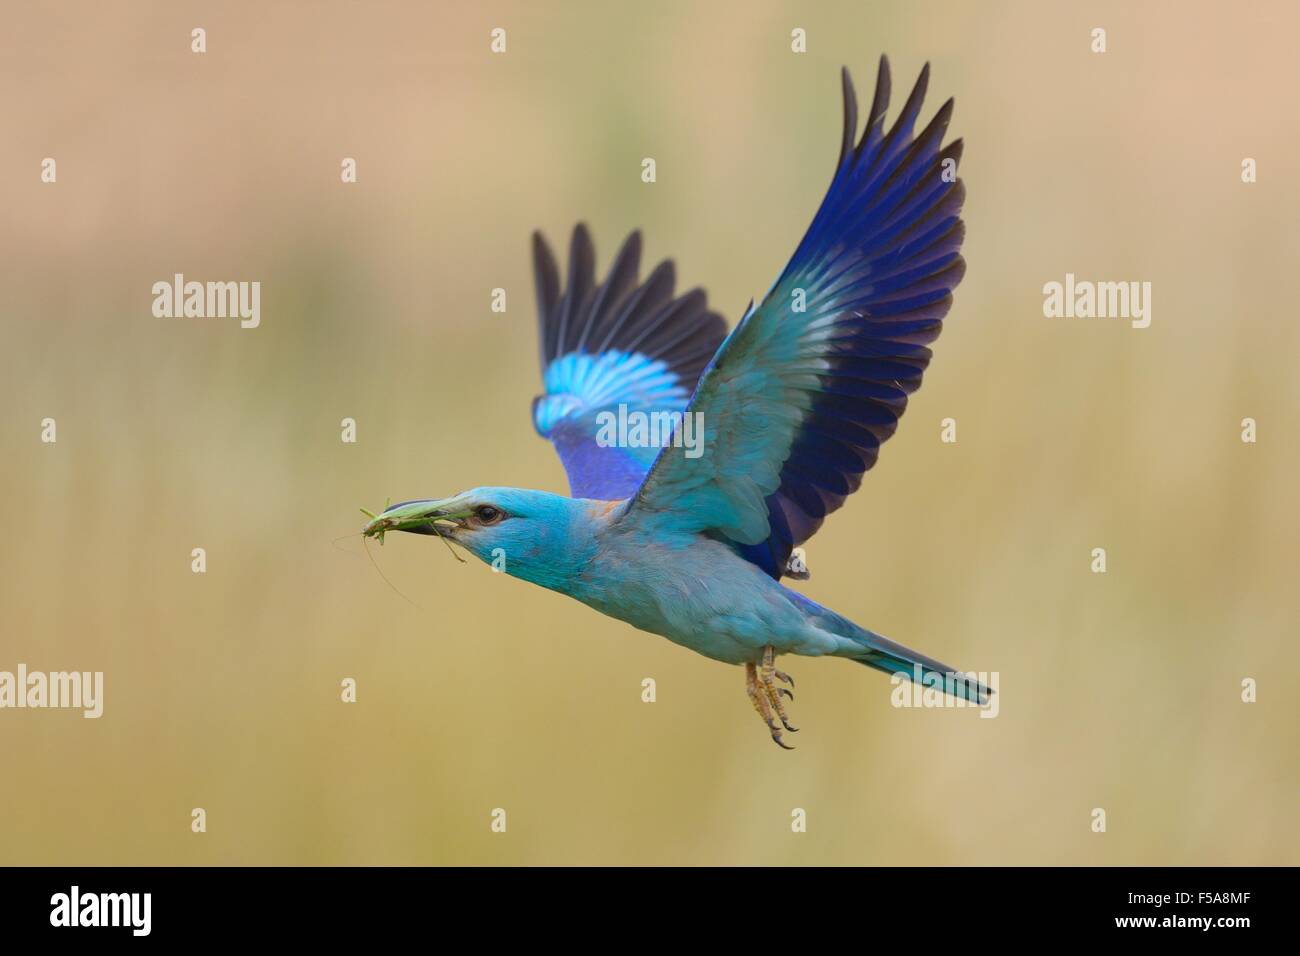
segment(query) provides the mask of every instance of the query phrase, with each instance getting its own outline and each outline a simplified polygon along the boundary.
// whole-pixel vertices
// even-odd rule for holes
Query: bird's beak
[[[456,505],[449,500],[421,500],[405,502],[390,506],[378,515],[361,509],[371,519],[364,527],[362,533],[364,537],[376,537],[382,542],[384,534],[389,531],[400,531],[428,535],[438,535],[455,540],[455,531],[464,526],[465,520],[471,513],[469,508]]]

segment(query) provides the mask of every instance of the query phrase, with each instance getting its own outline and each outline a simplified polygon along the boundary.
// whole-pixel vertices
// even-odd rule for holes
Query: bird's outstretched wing
[[[882,57],[867,126],[856,144],[857,108],[851,78],[843,71],[844,125],[841,153],[829,191],[789,264],[758,307],[749,310],[703,375],[687,412],[703,415],[703,454],[688,459],[679,448],[665,447],[620,520],[712,534],[731,542],[740,553],[779,579],[793,548],[810,537],[860,484],[863,474],[875,463],[880,445],[892,434],[932,355],[926,345],[936,339],[965,265],[959,253],[964,231],[959,215],[965,188],[954,175],[962,144],[941,145],[953,107],[950,99],[918,136],[913,133],[930,75],[927,64],[891,129],[883,131],[891,84],[887,60]]]
[[[699,288],[674,298],[675,270],[671,259],[660,263],[642,284],[638,277],[641,249],[640,232],[630,234],[618,252],[603,283],[596,284],[593,246],[586,225],[578,224],[573,231],[566,283],[562,292],[556,261],[540,232],[533,235],[533,250],[544,394],[533,401],[533,419],[537,431],[555,445],[567,473],[573,497],[613,500],[629,497],[639,487],[659,448],[644,442],[611,441],[603,412],[618,418],[620,406],[634,418],[657,412],[682,413],[703,369],[716,352],[727,331],[722,317],[708,310],[706,294]]]

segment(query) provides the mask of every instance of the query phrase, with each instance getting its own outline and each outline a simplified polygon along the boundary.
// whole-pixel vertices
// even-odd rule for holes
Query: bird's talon
[[[781,696],[794,700],[794,694],[789,688],[776,686],[775,678],[779,678],[793,686],[793,679],[773,667],[775,649],[770,645],[764,648],[761,664],[749,663],[745,665],[747,692],[755,709],[766,724],[774,742],[784,749],[791,750],[796,748],[783,742],[781,731],[776,723],[778,719],[787,732],[798,732],[798,728],[790,725]]]

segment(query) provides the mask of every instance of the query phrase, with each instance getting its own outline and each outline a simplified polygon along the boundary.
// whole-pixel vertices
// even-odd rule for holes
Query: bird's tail
[[[921,684],[939,689],[953,696],[982,706],[988,702],[993,690],[978,679],[866,629],[796,592],[787,590],[791,600],[813,619],[817,626],[832,633],[842,640],[841,648],[835,654],[892,675],[897,674]]]
[[[849,659],[889,674],[899,674],[915,682],[942,690],[946,693],[982,706],[988,702],[993,690],[974,677],[855,625],[855,633],[851,636],[855,643],[862,645],[862,654],[852,654]]]

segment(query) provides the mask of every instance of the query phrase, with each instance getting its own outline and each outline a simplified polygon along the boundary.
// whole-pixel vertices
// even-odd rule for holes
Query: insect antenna
[[[384,573],[369,550],[366,538],[363,535],[363,547],[371,563],[380,576],[391,589],[414,607],[423,610],[419,606],[392,583]]]

